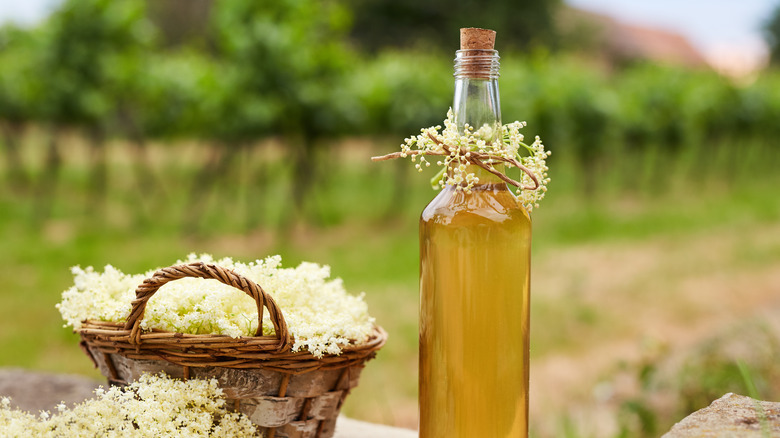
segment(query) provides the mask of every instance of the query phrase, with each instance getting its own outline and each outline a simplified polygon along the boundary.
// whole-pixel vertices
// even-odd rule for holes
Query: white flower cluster
[[[10,407],[10,399],[3,397],[0,401],[0,429],[3,437],[24,438],[31,437],[52,438],[113,437],[117,438],[198,437],[238,437],[254,436],[256,429],[246,415],[227,411],[217,379],[181,381],[162,375],[146,375],[124,388],[112,387],[105,391],[102,387],[95,390],[96,397],[76,405],[69,409],[63,404],[58,405],[54,414],[45,411],[36,416]]]
[[[551,155],[551,151],[546,151],[540,137],[536,136],[534,142],[530,145],[523,144],[523,135],[519,132],[527,123],[516,121],[502,127],[505,145],[517,145],[512,147],[518,148],[522,146],[531,154],[527,156],[522,156],[517,152],[515,152],[521,164],[530,170],[537,178],[539,186],[537,190],[522,190],[518,187],[517,192],[520,200],[529,212],[530,211],[539,207],[539,203],[546,195],[548,185],[551,180],[548,175],[549,168],[546,163],[546,159]],[[523,186],[533,186],[533,182],[529,174],[523,173],[521,181]]]
[[[293,351],[307,350],[317,357],[327,354],[339,354],[344,346],[351,344],[358,345],[368,340],[374,325],[374,319],[369,315],[363,293],[355,297],[347,293],[340,279],[330,279],[330,267],[304,262],[295,268],[281,268],[281,256],[274,256],[248,263],[236,262],[229,258],[218,260],[207,254],[197,256],[192,254],[178,264],[200,261],[215,264],[232,270],[259,284],[278,304],[294,339]],[[235,338],[255,335],[258,322],[256,303],[245,293],[215,280],[206,280],[199,278],[183,278],[164,285],[149,299],[141,327],[146,330],[155,328],[168,331],[195,334],[224,334]],[[155,271],[137,275],[128,275],[109,265],[101,272],[97,272],[91,267],[84,269],[73,267],[74,285],[62,293],[62,302],[56,305],[67,324],[77,330],[85,319],[123,322],[129,314],[136,287]],[[274,335],[274,330],[268,312],[264,312],[263,335]]]
[[[466,171],[474,152],[487,159],[483,162],[492,168],[493,164],[506,163],[512,166],[512,161],[516,161],[533,173],[538,180],[539,186],[536,190],[517,189],[521,202],[529,211],[536,207],[547,191],[547,185],[550,181],[546,159],[552,153],[545,150],[541,140],[538,135],[530,146],[524,143],[524,136],[519,132],[527,123],[518,121],[501,126],[500,141],[490,141],[494,136],[492,127],[485,125],[475,131],[473,127],[466,125],[464,135],[459,134],[451,108],[447,114],[443,131],[440,125],[422,129],[420,135],[406,138],[401,146],[400,157],[410,156],[413,162],[420,160],[415,166],[419,171],[432,164],[426,159],[426,155],[445,157],[435,163],[444,168],[431,180],[435,188],[452,185],[459,190],[469,191],[480,179],[472,172]],[[534,186],[532,178],[524,172],[521,182],[523,186]]]

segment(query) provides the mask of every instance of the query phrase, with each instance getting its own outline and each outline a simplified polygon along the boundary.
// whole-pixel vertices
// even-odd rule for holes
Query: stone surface
[[[0,396],[8,396],[12,398],[12,405],[29,412],[36,413],[42,410],[52,411],[59,402],[64,402],[69,406],[92,397],[94,389],[105,383],[81,376],[43,373],[10,368],[12,369],[0,369]]]
[[[667,433],[661,438],[754,438],[780,437],[780,403],[760,401],[755,400],[749,397],[728,393],[707,407],[693,413],[678,423]]]
[[[53,410],[56,405],[63,401],[67,404],[71,405],[92,397],[94,389],[101,385],[105,386],[105,382],[93,380],[82,376],[53,374],[27,371],[20,369],[0,369],[0,396],[7,396],[12,398],[12,405],[29,412],[36,413],[42,410]],[[336,424],[336,432],[333,438],[417,438],[417,433],[411,430],[395,428],[358,421],[341,416]],[[328,400],[323,399],[319,404],[313,403],[311,410],[312,415],[328,407]],[[295,427],[307,428],[306,422],[298,422]]]
[[[350,419],[342,416],[339,419],[336,425],[336,433],[334,438],[418,438],[417,432],[412,430],[373,424]]]

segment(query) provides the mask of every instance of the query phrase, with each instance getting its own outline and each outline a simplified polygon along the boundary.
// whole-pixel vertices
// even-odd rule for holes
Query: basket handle
[[[158,270],[150,277],[146,279],[136,288],[136,298],[132,303],[132,308],[125,325],[124,330],[131,330],[129,341],[134,344],[141,344],[141,325],[147,302],[158,289],[168,282],[187,277],[197,277],[207,279],[214,279],[243,291],[256,301],[258,312],[258,328],[255,336],[262,336],[263,307],[267,308],[279,342],[278,351],[288,351],[291,347],[291,337],[285,320],[280,309],[271,296],[266,293],[258,284],[240,275],[229,269],[212,264],[199,262],[168,267]]]

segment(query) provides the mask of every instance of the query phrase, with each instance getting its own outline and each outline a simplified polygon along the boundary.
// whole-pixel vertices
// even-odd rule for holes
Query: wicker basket
[[[215,265],[198,262],[161,269],[138,286],[130,315],[124,323],[87,320],[77,331],[82,339],[80,346],[112,384],[122,385],[137,379],[143,373],[165,372],[172,377],[186,378],[216,378],[231,408],[246,414],[267,437],[310,438],[327,438],[332,436],[341,406],[350,389],[356,386],[364,363],[375,356],[377,350],[385,344],[387,334],[377,326],[367,342],[358,346],[346,346],[340,355],[327,355],[318,360],[307,351],[291,352],[293,343],[282,313],[273,299],[259,285],[232,271]],[[148,300],[165,283],[185,277],[214,279],[243,291],[257,302],[259,326],[255,336],[236,338],[220,335],[194,335],[155,330],[143,333],[140,326]],[[263,309],[268,311],[275,330],[275,336],[262,336]]]

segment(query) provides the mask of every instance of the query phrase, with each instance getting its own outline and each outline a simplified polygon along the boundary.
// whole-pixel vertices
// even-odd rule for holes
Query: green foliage
[[[219,58],[235,69],[231,93],[220,108],[236,136],[252,139],[266,134],[297,135],[317,137],[348,132],[349,118],[355,116],[355,103],[347,93],[343,92],[344,84],[342,80],[350,67],[351,55],[343,42],[348,23],[346,10],[338,2],[312,2],[300,0],[287,0],[269,3],[244,0],[215,4],[213,27]]]
[[[441,79],[451,77],[451,64],[422,53],[387,51],[363,62],[363,67],[350,72],[348,78],[349,90],[358,100],[359,105],[363,109],[358,134],[394,135],[400,145],[402,138],[419,133],[420,128],[441,124],[451,103],[452,95],[452,82]]]
[[[237,66],[189,48],[167,53],[152,53],[147,56],[146,67],[138,93],[128,99],[128,108],[143,136],[168,140],[175,138],[195,138],[233,142],[240,140],[259,139],[269,135],[270,125],[275,116],[264,97],[247,93],[242,97],[238,82],[239,72]]]
[[[36,68],[36,52],[40,43],[39,33],[26,31],[7,25],[0,29],[0,120],[13,123],[21,123],[39,118],[41,114],[33,102],[40,101],[43,82],[35,75],[30,73]]]
[[[769,400],[777,398],[780,380],[780,373],[775,369],[780,353],[780,338],[766,322],[753,319],[728,328],[709,337],[679,357],[670,357],[666,348],[658,348],[630,369],[641,389],[638,393],[620,401],[620,437],[656,437],[660,431],[669,429],[674,422],[706,406],[729,392],[746,395],[758,400]]]
[[[640,401],[636,400],[629,400],[622,404],[620,413],[621,427],[620,438],[639,437],[653,437],[658,436],[658,427],[656,415],[650,408]]]
[[[763,324],[753,323],[739,327],[701,346],[700,350],[686,360],[678,375],[678,383],[680,388],[682,409],[689,413],[706,406],[713,400],[728,392],[747,394],[762,399],[772,397],[773,390],[780,381],[780,374],[775,366],[780,355],[780,340],[776,338],[771,329]]]
[[[775,9],[771,16],[764,26],[764,30],[765,38],[770,48],[770,59],[772,63],[776,65],[780,64],[780,4]]]
[[[59,124],[94,125],[104,123],[115,108],[116,103],[127,95],[135,93],[142,78],[142,57],[145,50],[151,48],[154,38],[154,30],[146,19],[143,2],[116,2],[108,0],[68,0],[53,14],[40,30],[42,43],[36,52],[37,58],[35,68],[31,73],[39,80],[44,88],[40,102],[45,118]]]

